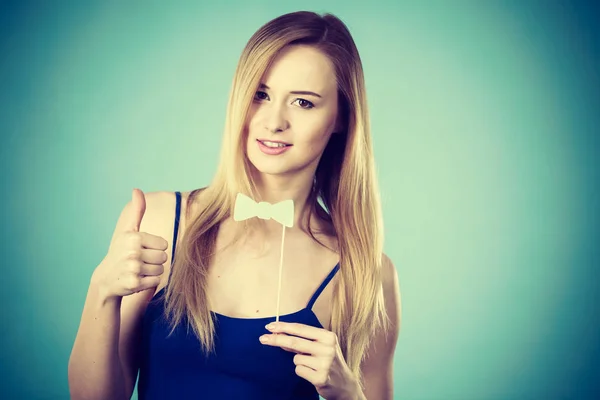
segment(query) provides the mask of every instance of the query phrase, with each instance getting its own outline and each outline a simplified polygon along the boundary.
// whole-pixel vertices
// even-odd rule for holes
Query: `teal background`
[[[376,158],[384,201],[386,250],[399,272],[403,303],[403,323],[395,358],[395,399],[587,399],[599,395],[600,367],[599,239],[599,121],[600,99],[598,10],[582,2],[568,6],[550,2],[369,1],[259,1],[225,1],[220,5],[197,2],[0,2],[0,141],[2,255],[0,397],[8,399],[68,399],[67,365],[91,273],[106,252],[117,216],[136,186],[145,191],[194,189],[208,184],[216,168],[229,88],[240,52],[254,31],[274,16],[302,9],[335,13],[350,27],[364,62]]]

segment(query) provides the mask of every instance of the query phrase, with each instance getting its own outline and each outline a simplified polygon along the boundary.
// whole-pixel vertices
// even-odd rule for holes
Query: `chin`
[[[272,175],[281,175],[288,174],[296,169],[288,162],[280,159],[275,158],[269,159],[269,156],[262,154],[260,150],[256,151],[248,151],[248,158],[249,164],[253,166],[256,172],[263,174]]]
[[[262,174],[271,175],[283,175],[288,174],[294,170],[287,165],[273,165],[272,163],[253,160],[250,157],[250,163],[258,173]]]

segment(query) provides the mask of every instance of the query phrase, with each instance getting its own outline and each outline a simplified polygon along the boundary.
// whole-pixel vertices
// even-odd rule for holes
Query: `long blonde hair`
[[[310,212],[307,219],[313,214],[332,225],[339,242],[340,263],[339,278],[334,288],[331,329],[336,334],[346,362],[357,379],[361,379],[360,365],[371,338],[377,329],[387,329],[388,322],[384,307],[381,277],[383,241],[383,226],[380,197],[375,168],[362,65],[357,49],[349,31],[342,21],[330,14],[322,15],[305,11],[287,14],[274,19],[263,26],[252,36],[242,52],[234,77],[229,100],[219,165],[213,180],[208,187],[194,191],[189,195],[187,210],[197,196],[201,206],[178,245],[165,300],[165,310],[173,331],[182,320],[187,319],[189,328],[193,330],[206,354],[214,351],[215,325],[207,294],[208,269],[213,256],[220,223],[231,215],[238,191],[248,195],[257,201],[261,200],[251,176],[249,162],[245,154],[247,134],[245,124],[249,109],[264,73],[280,50],[289,45],[300,44],[314,46],[330,58],[336,70],[339,104],[343,119],[343,131],[332,135],[321,158],[315,174],[313,189],[309,197]],[[239,236],[256,228],[263,221],[254,217],[244,222]],[[308,224],[310,235],[318,242]]]

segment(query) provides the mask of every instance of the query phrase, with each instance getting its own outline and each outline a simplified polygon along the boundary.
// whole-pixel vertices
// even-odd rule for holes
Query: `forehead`
[[[277,55],[270,67],[264,74],[262,82],[266,84],[275,91],[309,90],[317,92],[323,95],[335,91],[337,86],[334,66],[329,57],[320,51],[313,47],[304,45],[293,45],[285,48]]]

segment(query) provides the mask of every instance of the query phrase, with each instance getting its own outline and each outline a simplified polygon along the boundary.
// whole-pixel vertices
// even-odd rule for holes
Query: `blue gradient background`
[[[228,93],[239,54],[253,32],[274,16],[301,9],[335,13],[349,25],[364,62],[376,157],[384,200],[386,251],[398,268],[403,298],[403,325],[395,359],[395,399],[588,399],[599,395],[600,368],[599,235],[599,121],[600,99],[598,10],[584,3],[569,6],[548,2],[371,1],[299,1],[231,1],[218,5],[156,2],[0,2],[0,141],[2,258],[0,398],[7,399],[68,399],[67,365],[91,273],[106,252],[115,222],[133,187],[145,190],[188,190],[207,185],[215,171]]]

